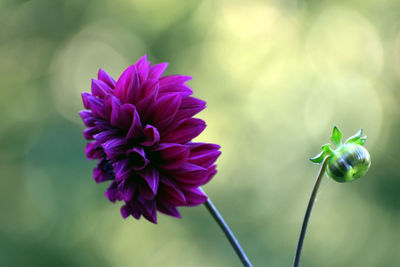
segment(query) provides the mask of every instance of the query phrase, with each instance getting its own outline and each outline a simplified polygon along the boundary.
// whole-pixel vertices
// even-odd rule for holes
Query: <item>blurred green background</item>
[[[100,66],[117,78],[122,70],[146,53],[152,62],[170,62],[167,74],[186,74],[195,77],[190,83],[196,96],[208,101],[208,108],[198,116],[206,120],[208,127],[198,140],[221,144],[223,153],[218,162],[219,173],[205,188],[237,236],[255,266],[290,266],[305,209],[318,167],[307,160],[318,153],[321,145],[327,142],[334,124],[338,125],[346,138],[363,128],[368,136],[366,145],[372,157],[372,167],[366,177],[349,184],[340,184],[324,179],[311,219],[303,253],[302,266],[400,266],[400,173],[399,169],[400,127],[400,2],[393,0],[359,0],[345,1],[283,0],[279,1],[187,0],[134,1],[118,0],[0,0],[0,6],[0,194],[0,266],[240,266],[240,262],[204,207],[180,208],[184,218],[180,220],[160,215],[158,225],[132,219],[123,220],[119,211],[120,203],[112,205],[104,196],[106,184],[96,185],[92,178],[94,163],[85,160],[83,127],[77,112],[82,108],[80,92],[89,90],[90,82]]]

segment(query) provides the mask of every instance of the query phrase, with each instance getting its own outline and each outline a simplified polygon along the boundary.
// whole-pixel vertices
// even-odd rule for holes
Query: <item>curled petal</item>
[[[145,141],[141,143],[140,144],[147,147],[152,146],[157,143],[158,143],[160,139],[160,135],[158,131],[154,126],[150,125],[146,125],[146,126],[143,131],[143,132],[145,136]]]
[[[130,127],[126,136],[127,139],[135,139],[141,137],[143,134],[143,129],[140,117],[136,109],[135,107],[135,109],[130,111],[132,116],[132,119]]]
[[[144,149],[140,147],[135,147],[133,148],[128,150],[126,153],[129,159],[129,164],[131,169],[138,171],[138,170],[142,170],[146,167],[149,162],[149,161],[146,157],[146,155]]]
[[[110,121],[111,125],[112,125],[127,131],[131,128],[133,122],[136,124],[140,122],[140,118],[139,121],[136,118],[136,109],[134,105],[130,104],[126,104],[120,105],[116,102],[112,101],[112,108]],[[134,121],[134,117],[136,121]]]

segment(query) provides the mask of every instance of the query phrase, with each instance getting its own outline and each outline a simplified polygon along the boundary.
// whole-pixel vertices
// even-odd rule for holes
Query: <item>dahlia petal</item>
[[[213,164],[221,154],[221,151],[214,149],[210,149],[212,150],[206,150],[201,153],[196,152],[192,153],[192,151],[191,151],[188,162],[198,165],[204,168],[206,168]]]
[[[182,169],[171,171],[169,173],[172,178],[180,184],[192,186],[198,186],[202,185],[204,181],[208,176],[207,170],[206,169],[196,165],[190,163],[186,163],[182,168]]]
[[[100,144],[105,142],[113,138],[115,138],[117,137],[119,132],[115,129],[110,129],[112,130],[105,130],[98,133],[94,135],[93,136],[94,139]]]
[[[126,179],[126,180],[123,181],[118,185],[119,195],[122,201],[128,202],[132,200],[136,188],[136,184],[133,183]]]
[[[158,80],[148,80],[143,83],[143,84],[141,88],[141,94],[139,98],[140,99],[136,104],[136,106],[140,115],[142,119],[146,120],[152,112],[155,103],[157,98],[159,89],[159,85]]]
[[[184,119],[190,118],[191,117],[195,115],[201,111],[206,107],[206,102],[202,100],[192,97],[186,97],[182,99],[182,102],[180,107],[176,115],[174,120],[178,122]]]
[[[160,135],[158,131],[154,126],[150,125],[146,125],[146,126],[143,131],[143,132],[145,136],[145,141],[141,143],[140,144],[147,147],[152,146],[157,143],[158,143],[160,139]]]
[[[156,224],[157,222],[156,206],[156,202],[153,200],[151,200],[139,199],[139,205],[140,205],[142,209],[142,213],[145,218],[152,222]]]
[[[194,189],[188,189],[183,191],[187,200],[187,206],[196,206],[204,203],[208,198],[207,196],[201,189],[197,188],[192,188]]]
[[[125,153],[127,144],[125,139],[123,138],[113,138],[101,144],[101,146],[104,150],[105,153],[109,159],[115,159],[117,156],[122,155]]]
[[[140,83],[142,83],[142,82],[147,80],[148,78],[148,76],[150,68],[150,62],[145,63],[143,66],[137,66],[139,79]]]
[[[117,183],[113,181],[105,192],[105,195],[108,200],[109,198],[109,201],[114,202],[118,200],[119,200],[118,195],[118,185]]]
[[[156,79],[148,79],[141,84],[141,88],[139,98],[139,100],[141,100],[147,97],[152,96],[155,98],[157,97],[159,86],[159,81]]]
[[[133,127],[133,131],[137,128],[137,126],[141,124],[139,116],[137,113],[136,108],[134,105],[130,104],[123,104],[120,109],[119,126],[124,129],[131,129],[129,128]],[[131,133],[134,134],[133,132]]]
[[[109,87],[113,89],[115,87],[116,83],[114,79],[102,69],[99,69],[98,74],[98,79],[106,83]]]
[[[90,109],[90,105],[88,99],[88,97],[92,95],[92,94],[87,92],[83,92],[82,94],[81,92],[82,100],[83,104],[85,109]]]
[[[160,200],[167,202],[171,205],[180,206],[182,206],[186,204],[186,200],[185,196],[181,190],[170,180],[163,177],[161,179],[161,183],[162,189],[160,193]]]
[[[128,150],[126,153],[129,159],[129,162],[130,168],[137,171],[142,170],[146,167],[149,162],[149,161],[146,157],[146,155],[144,149],[140,147],[135,147],[133,148]]]
[[[131,212],[132,212],[131,214],[135,219],[139,220],[142,214],[139,210],[136,210],[132,209]]]
[[[169,75],[171,76],[166,76],[159,79],[162,86],[171,85],[179,85],[183,84],[188,81],[193,79],[192,78],[191,76],[179,75]]]
[[[105,181],[114,179],[112,172],[107,169],[107,161],[103,159],[103,160],[100,161],[97,167],[93,169],[93,173],[94,179],[96,182],[96,183],[100,183]]]
[[[151,190],[147,184],[143,183],[139,183],[138,186],[139,191],[139,195],[144,199],[149,200],[154,199],[154,198],[156,194]]]
[[[114,170],[115,176],[115,180],[116,182],[120,182],[127,179],[129,176],[131,172],[131,171],[128,164],[129,160],[127,159],[124,159],[116,161],[113,165],[112,164]]]
[[[148,79],[159,79],[166,69],[168,65],[168,63],[159,63],[161,64],[157,64],[151,67],[149,72]]]
[[[139,206],[136,200],[132,200],[128,202],[121,208],[121,215],[125,218],[126,218],[130,215],[137,219],[140,219],[142,212],[141,213],[142,208],[140,207]]]
[[[159,93],[160,95],[164,95],[172,93],[178,93],[182,96],[188,96],[192,94],[193,94],[193,92],[191,88],[189,86],[185,85],[177,85],[163,86],[162,88],[160,84],[160,88]]]
[[[93,114],[94,115],[101,118],[106,118],[106,116],[104,110],[104,105],[103,100],[96,97],[92,95],[87,95],[85,96],[87,104],[91,110]],[[82,95],[83,97],[83,94]]]
[[[104,109],[105,115],[106,115],[108,120],[110,120],[112,115],[113,108],[117,109],[118,107],[118,111],[121,104],[121,103],[119,99],[112,95],[107,95],[104,99]],[[115,113],[114,116],[116,115]]]
[[[99,131],[106,131],[111,129],[112,128],[113,128],[108,121],[104,120],[99,120],[99,119],[95,121],[95,125]]]
[[[83,135],[85,139],[89,140],[93,139],[93,135],[97,134],[98,132],[98,131],[97,127],[88,127],[90,128],[86,128],[83,132]]]
[[[140,89],[140,82],[139,73],[136,67],[135,66],[133,73],[132,72],[132,77],[126,90],[125,102],[124,100],[124,102],[133,104],[137,103],[138,100],[141,93],[139,89]]]
[[[184,95],[191,95],[193,92],[190,87],[184,85],[185,82],[190,80],[193,78],[189,76],[179,75],[172,75],[170,76],[166,76],[159,79],[160,83],[160,93],[164,94],[167,93],[171,93],[175,92],[180,93]]]
[[[85,152],[88,159],[92,160],[93,159],[97,159],[102,158],[104,153],[100,146],[97,142],[90,142],[92,143],[87,143],[85,148]]]
[[[92,79],[91,89],[93,95],[98,97],[102,99],[104,99],[106,95],[111,94],[112,94],[112,89],[104,82],[100,80]]]
[[[147,65],[148,61],[147,60],[147,54],[145,54],[135,63],[135,67],[136,66],[138,70],[142,68],[146,65]]]
[[[126,98],[127,94],[127,89],[128,89],[135,72],[136,72],[136,65],[132,65],[126,69],[121,75],[118,80],[115,86],[114,93],[115,96],[123,102],[125,103]]]
[[[181,218],[181,216],[178,210],[175,206],[171,206],[167,205],[161,201],[159,202],[157,202],[157,209],[161,212],[167,215],[177,218]]]
[[[186,144],[190,149],[191,151],[191,155],[198,155],[208,151],[219,150],[221,147],[219,145],[210,143],[196,142],[191,142]]]
[[[93,115],[91,111],[87,110],[83,110],[79,112],[79,113],[83,121],[86,126],[91,127],[95,125],[95,122],[96,120]]]
[[[136,114],[136,110],[135,106],[131,104],[127,104],[119,105],[119,103],[113,100],[112,105],[112,110],[110,120],[111,125],[118,127],[122,129],[127,130],[132,126],[133,119]]]
[[[128,205],[123,205],[120,210],[122,217],[125,219],[130,215],[132,214],[130,209]]]
[[[150,198],[148,197],[154,198],[154,197],[157,193],[159,182],[159,172],[154,168],[147,168],[136,173],[143,178],[143,182],[144,181],[146,186],[139,189],[142,189],[141,196],[144,193],[146,196],[146,198]],[[149,189],[149,192],[145,191],[142,191],[145,190],[147,189],[145,188]]]
[[[111,110],[110,121],[111,125],[116,126],[118,126],[120,123],[120,114],[121,104],[119,100],[115,97],[108,97],[110,98],[106,98],[105,104],[107,104],[107,111],[109,108],[109,106],[111,106]]]
[[[136,108],[130,112],[132,112],[132,120],[131,125],[126,136],[127,139],[133,139],[141,137],[143,134],[143,129],[140,117],[136,109]]]
[[[151,117],[152,120],[155,126],[159,129],[163,129],[170,124],[173,120],[181,104],[181,96],[178,94],[169,94],[159,98],[155,104],[156,106]]]
[[[178,144],[172,143],[163,143],[156,147],[152,152],[152,157],[154,157],[154,162],[159,168],[167,170],[171,170],[180,168],[187,162],[190,151],[186,146]]]
[[[207,168],[208,177],[204,180],[203,184],[205,184],[209,182],[215,175],[217,173],[216,166],[217,165],[213,165]]]
[[[200,119],[194,118],[190,118],[185,120],[177,127],[177,128],[170,132],[169,132],[164,136],[161,139],[162,142],[177,143],[185,143],[191,140],[196,137],[205,129],[206,125],[204,121]]]

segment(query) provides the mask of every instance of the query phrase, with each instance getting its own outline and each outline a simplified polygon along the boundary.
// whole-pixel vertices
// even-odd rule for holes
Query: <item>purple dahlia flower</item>
[[[153,223],[157,223],[157,210],[171,216],[180,217],[177,206],[194,206],[206,202],[207,196],[198,188],[208,182],[216,173],[215,162],[220,153],[218,145],[191,141],[205,129],[206,125],[203,120],[192,117],[206,107],[205,101],[192,97],[192,90],[184,83],[192,78],[184,75],[161,76],[167,67],[167,62],[151,66],[145,55],[135,64],[127,68],[116,81],[103,70],[99,70],[97,79],[92,79],[91,89],[92,93],[82,92],[83,103],[85,108],[80,114],[86,127],[83,133],[85,138],[92,141],[87,144],[85,151],[88,159],[98,159],[98,164],[93,173],[95,182],[99,183],[110,180],[111,184],[104,194],[111,202],[124,201],[121,212],[124,219],[131,215],[138,220],[142,215]]]

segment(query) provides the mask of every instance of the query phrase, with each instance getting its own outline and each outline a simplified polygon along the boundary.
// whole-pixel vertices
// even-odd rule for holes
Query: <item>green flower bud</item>
[[[366,136],[362,137],[362,130],[361,130],[353,136],[346,140],[346,142],[342,145],[342,134],[339,129],[335,125],[331,138],[332,141],[337,148],[333,150],[329,144],[322,146],[322,152],[318,155],[310,160],[315,163],[321,163],[325,157],[329,156],[326,173],[337,182],[348,182],[356,180],[365,174],[368,170],[371,164],[370,156],[367,150],[363,146],[366,140]]]

